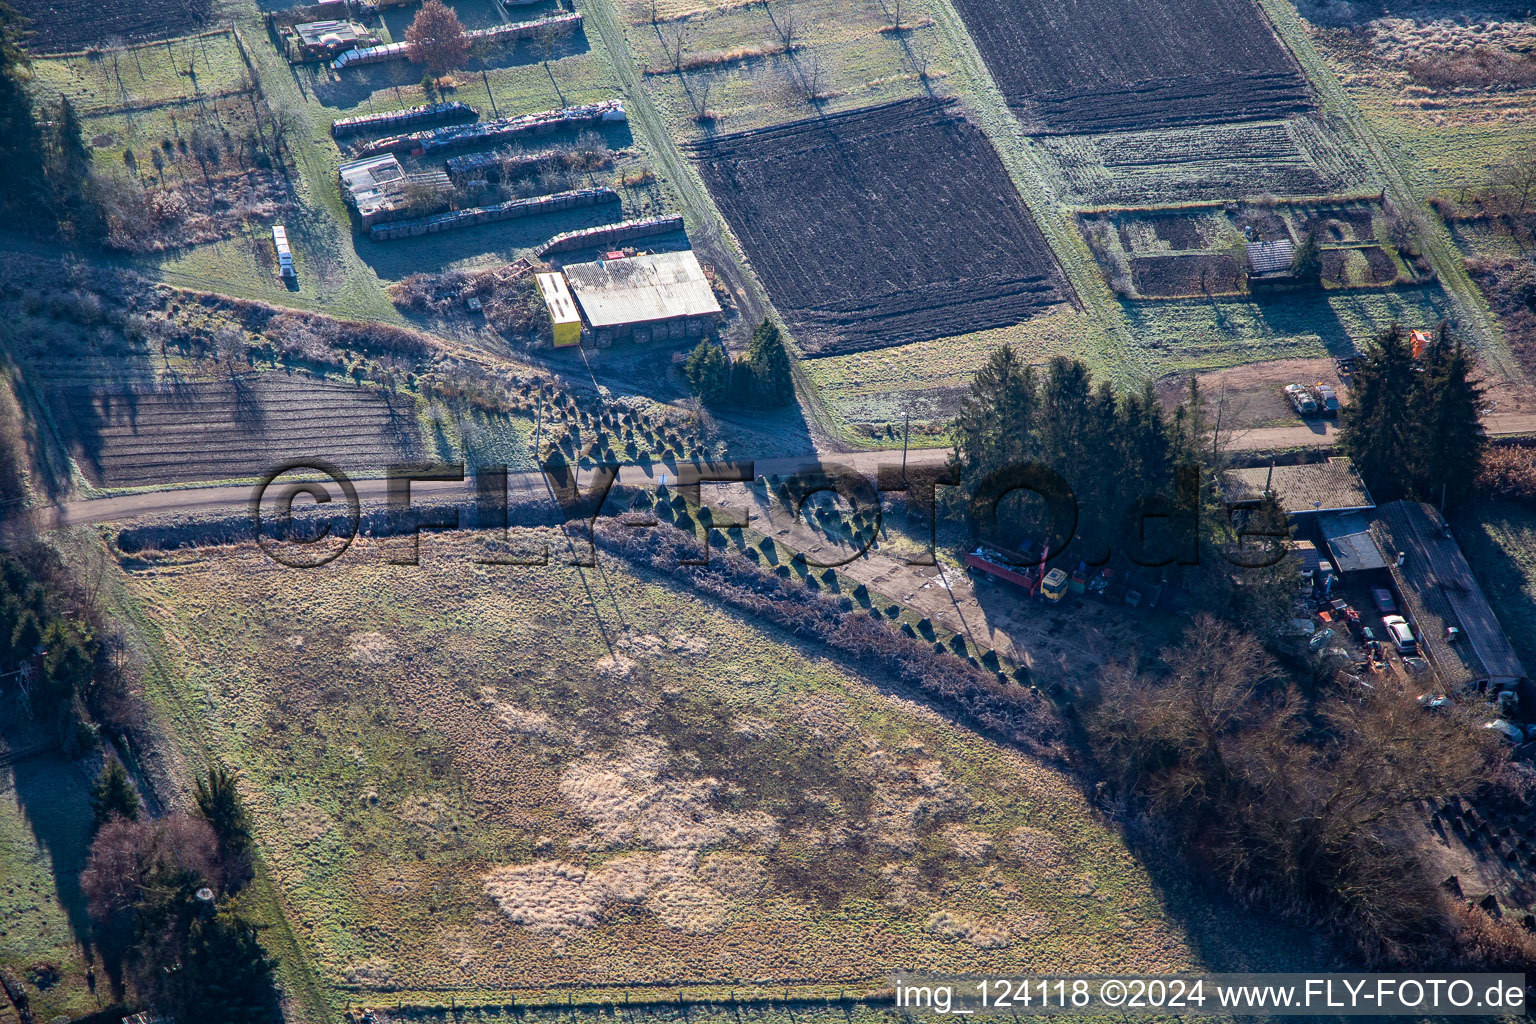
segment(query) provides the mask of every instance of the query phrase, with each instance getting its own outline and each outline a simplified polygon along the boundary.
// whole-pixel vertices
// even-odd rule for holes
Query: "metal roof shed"
[[[692,250],[567,265],[565,275],[587,321],[594,329],[619,327],[688,318],[720,315],[722,310]]]
[[[1356,513],[1337,515],[1328,515],[1320,518],[1319,525],[1335,566],[1340,573],[1359,572],[1386,569],[1387,563],[1370,532],[1369,524],[1363,514]]]
[[[1295,254],[1295,245],[1289,238],[1263,242],[1247,243],[1246,248],[1250,272],[1257,275],[1290,274]]]

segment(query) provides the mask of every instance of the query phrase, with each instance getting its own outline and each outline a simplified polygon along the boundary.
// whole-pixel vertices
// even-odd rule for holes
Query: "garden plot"
[[[1046,243],[1021,202],[988,139],[949,103],[920,99],[715,139],[692,149],[710,190],[803,350],[812,354],[847,352],[973,332],[1020,323],[1062,300],[1061,278]]]
[[[1348,151],[1318,119],[1311,115],[1273,122],[1068,136],[1046,136],[1037,140],[1041,152],[1054,167],[1064,200],[1076,206],[1134,206],[1254,198],[1264,195],[1304,197],[1365,190],[1372,177],[1362,161]]]
[[[1279,359],[1335,357],[1358,352],[1385,326],[1395,323],[1415,329],[1432,329],[1452,313],[1443,289],[1433,285],[1382,289],[1353,289],[1281,293],[1261,298],[1223,297],[1122,302],[1130,328],[1148,355],[1154,375],[1193,369],[1215,369]]]
[[[1105,0],[1085,4],[1066,0],[957,0],[956,6],[1003,93],[1032,134],[1076,134],[1183,125],[1268,120],[1310,109],[1311,100],[1305,79],[1257,7],[1249,0],[1162,0],[1131,5]]]
[[[80,115],[83,139],[92,154],[109,245],[137,253],[158,252],[227,239],[294,214],[291,188],[278,169],[282,161],[269,112],[257,93],[228,31],[34,62],[33,93],[41,110],[51,110],[60,97],[68,97]]]
[[[1326,288],[1381,287],[1419,282],[1419,271],[1401,259],[1388,240],[1392,220],[1377,202],[1353,202],[1334,204],[1299,203],[1174,209],[1108,211],[1079,217],[1083,232],[1113,288],[1124,297],[1159,298],[1246,294],[1245,242],[1251,238],[1268,240],[1287,238],[1298,244],[1314,232],[1322,248],[1322,281]]]
[[[767,631],[605,556],[601,569],[478,566],[473,538],[424,537],[420,566],[388,566],[377,541],[364,538],[322,575],[274,566],[251,546],[132,559],[126,584],[175,670],[170,705],[197,722],[212,752],[237,770],[264,858],[309,957],[335,1000],[439,1001],[450,990],[461,1005],[514,989],[520,1001],[562,986],[618,992],[650,986],[784,987],[883,984],[892,962],[933,971],[1080,969],[1174,972],[1194,959],[1143,871],[1063,773],[959,727],[784,635]]]
[[[107,0],[92,4],[61,3],[56,0],[18,0],[12,6],[27,19],[28,48],[39,53],[82,51],[111,45],[129,38],[160,38],[185,34],[203,24],[212,16],[211,0],[165,0],[159,3],[140,0]]]
[[[208,98],[247,91],[252,87],[231,33],[226,30],[196,36],[98,50],[88,53],[36,59],[32,65],[32,92],[44,106],[66,95],[82,115],[118,110],[145,110],[161,103]]]
[[[421,443],[413,399],[388,401],[372,390],[277,374],[262,374],[210,380],[129,384],[55,377],[46,386],[55,419],[60,423],[71,455],[93,485],[105,488],[163,486],[176,483],[257,477],[287,459],[314,457],[326,459],[347,470],[379,468],[419,453]]]

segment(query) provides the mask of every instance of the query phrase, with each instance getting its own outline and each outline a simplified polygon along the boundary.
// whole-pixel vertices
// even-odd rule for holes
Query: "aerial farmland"
[[[758,1024],[895,1024],[980,1009],[997,992],[1084,993],[1077,1010],[1142,1020],[1179,1010],[1112,1004],[1103,985],[1263,971],[1495,977],[1506,1008],[1535,972],[1536,526],[1536,21],[1520,4],[1282,0],[229,0],[77,7],[18,0],[0,15],[0,684],[0,1024],[395,1024],[424,1020]]]

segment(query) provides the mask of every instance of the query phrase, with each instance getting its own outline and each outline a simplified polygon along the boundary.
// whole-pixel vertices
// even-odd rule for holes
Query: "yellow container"
[[[581,337],[581,318],[563,275],[557,272],[536,274],[536,281],[549,313],[552,325],[554,347],[566,347],[579,344]]]

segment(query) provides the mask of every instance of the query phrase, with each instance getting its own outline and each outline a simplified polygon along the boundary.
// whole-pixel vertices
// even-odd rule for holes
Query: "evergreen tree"
[[[1128,523],[1140,526],[1141,499],[1173,498],[1175,455],[1181,451],[1181,434],[1173,428],[1152,390],[1118,396],[1107,383],[1095,387],[1086,366],[1075,360],[1056,358],[1042,375],[1023,363],[1007,345],[993,354],[977,375],[953,425],[954,450],[950,465],[960,474],[963,499],[973,503],[996,485],[995,472],[1043,465],[1065,481],[1077,503],[1076,535],[1070,559],[1099,563],[1117,551],[1140,547],[1140,537],[1126,534]],[[997,543],[1014,548],[1066,529],[1069,524],[1048,520],[1050,497],[1042,492],[1036,497],[1020,492],[1005,498],[997,510]],[[1048,490],[1052,485],[1048,478],[1034,481]],[[972,521],[973,530],[990,525]]]
[[[54,130],[53,147],[58,160],[60,172],[77,185],[83,181],[89,172],[91,159],[83,138],[83,128],[72,102],[67,96],[61,96],[57,113],[53,125]]]
[[[953,426],[954,450],[951,460],[964,474],[973,476],[1005,464],[1024,461],[1036,454],[1033,445],[1037,390],[1035,369],[1020,360],[1010,345],[1005,345],[994,352],[978,371],[968,394],[963,400]]]
[[[730,397],[732,365],[728,355],[720,344],[713,339],[705,338],[696,346],[684,364],[683,372],[692,390],[707,404],[718,404]]]
[[[1365,354],[1351,381],[1351,400],[1341,413],[1340,447],[1352,460],[1378,502],[1396,500],[1409,494],[1420,469],[1416,464],[1415,440],[1420,429],[1422,383],[1415,369],[1411,346],[1403,331],[1395,325],[1378,336]]]
[[[1485,437],[1481,421],[1482,389],[1473,378],[1471,362],[1459,341],[1450,340],[1447,328],[1442,327],[1439,338],[1426,354],[1422,381],[1425,391],[1421,430],[1418,439],[1422,452],[1419,458],[1421,468],[1417,491],[1424,500],[1454,506],[1468,495],[1479,470]]]
[[[1416,367],[1410,340],[1396,325],[1376,339],[1353,378],[1351,401],[1341,416],[1340,444],[1351,458],[1378,502],[1408,498],[1452,505],[1466,496],[1479,467],[1485,440],[1479,417],[1483,393],[1473,376],[1472,360],[1444,326]]]
[[[188,926],[180,972],[184,982],[172,1008],[176,1019],[218,1021],[224,1024],[263,1024],[279,1020],[277,997],[273,982],[276,963],[261,946],[254,925],[229,911],[195,919]]]
[[[109,756],[93,787],[91,798],[94,831],[113,818],[119,817],[132,821],[139,819],[141,807],[139,797],[121,763],[114,756]]]
[[[744,360],[751,372],[752,388],[751,404],[761,408],[774,408],[789,404],[794,399],[794,387],[790,362],[779,328],[766,319],[754,332]]]
[[[249,823],[233,775],[222,767],[215,767],[204,777],[197,778],[195,796],[199,811],[213,829],[223,853],[227,855],[242,856],[248,851],[251,839]]]
[[[35,612],[29,608],[22,610],[10,635],[10,647],[13,659],[18,661],[32,657],[37,648],[42,643],[43,632]]]
[[[19,652],[12,643],[16,629],[25,611],[20,601],[12,594],[0,591],[0,650],[0,672],[15,667],[14,663],[31,652]]]
[[[1320,286],[1322,277],[1322,258],[1318,232],[1314,229],[1308,233],[1294,253],[1291,268],[1292,275],[1301,282]]]
[[[40,131],[34,116],[31,97],[24,81],[28,62],[21,44],[23,18],[14,8],[0,0],[0,160],[6,171],[0,177],[0,216],[9,222],[35,228],[46,226],[44,212],[45,183],[43,160],[44,148]]]
[[[94,656],[94,644],[89,635],[60,619],[54,619],[45,629],[43,642],[48,652],[43,661],[43,672],[50,698],[61,704],[70,702],[75,696],[86,696],[92,681],[92,664]]]

